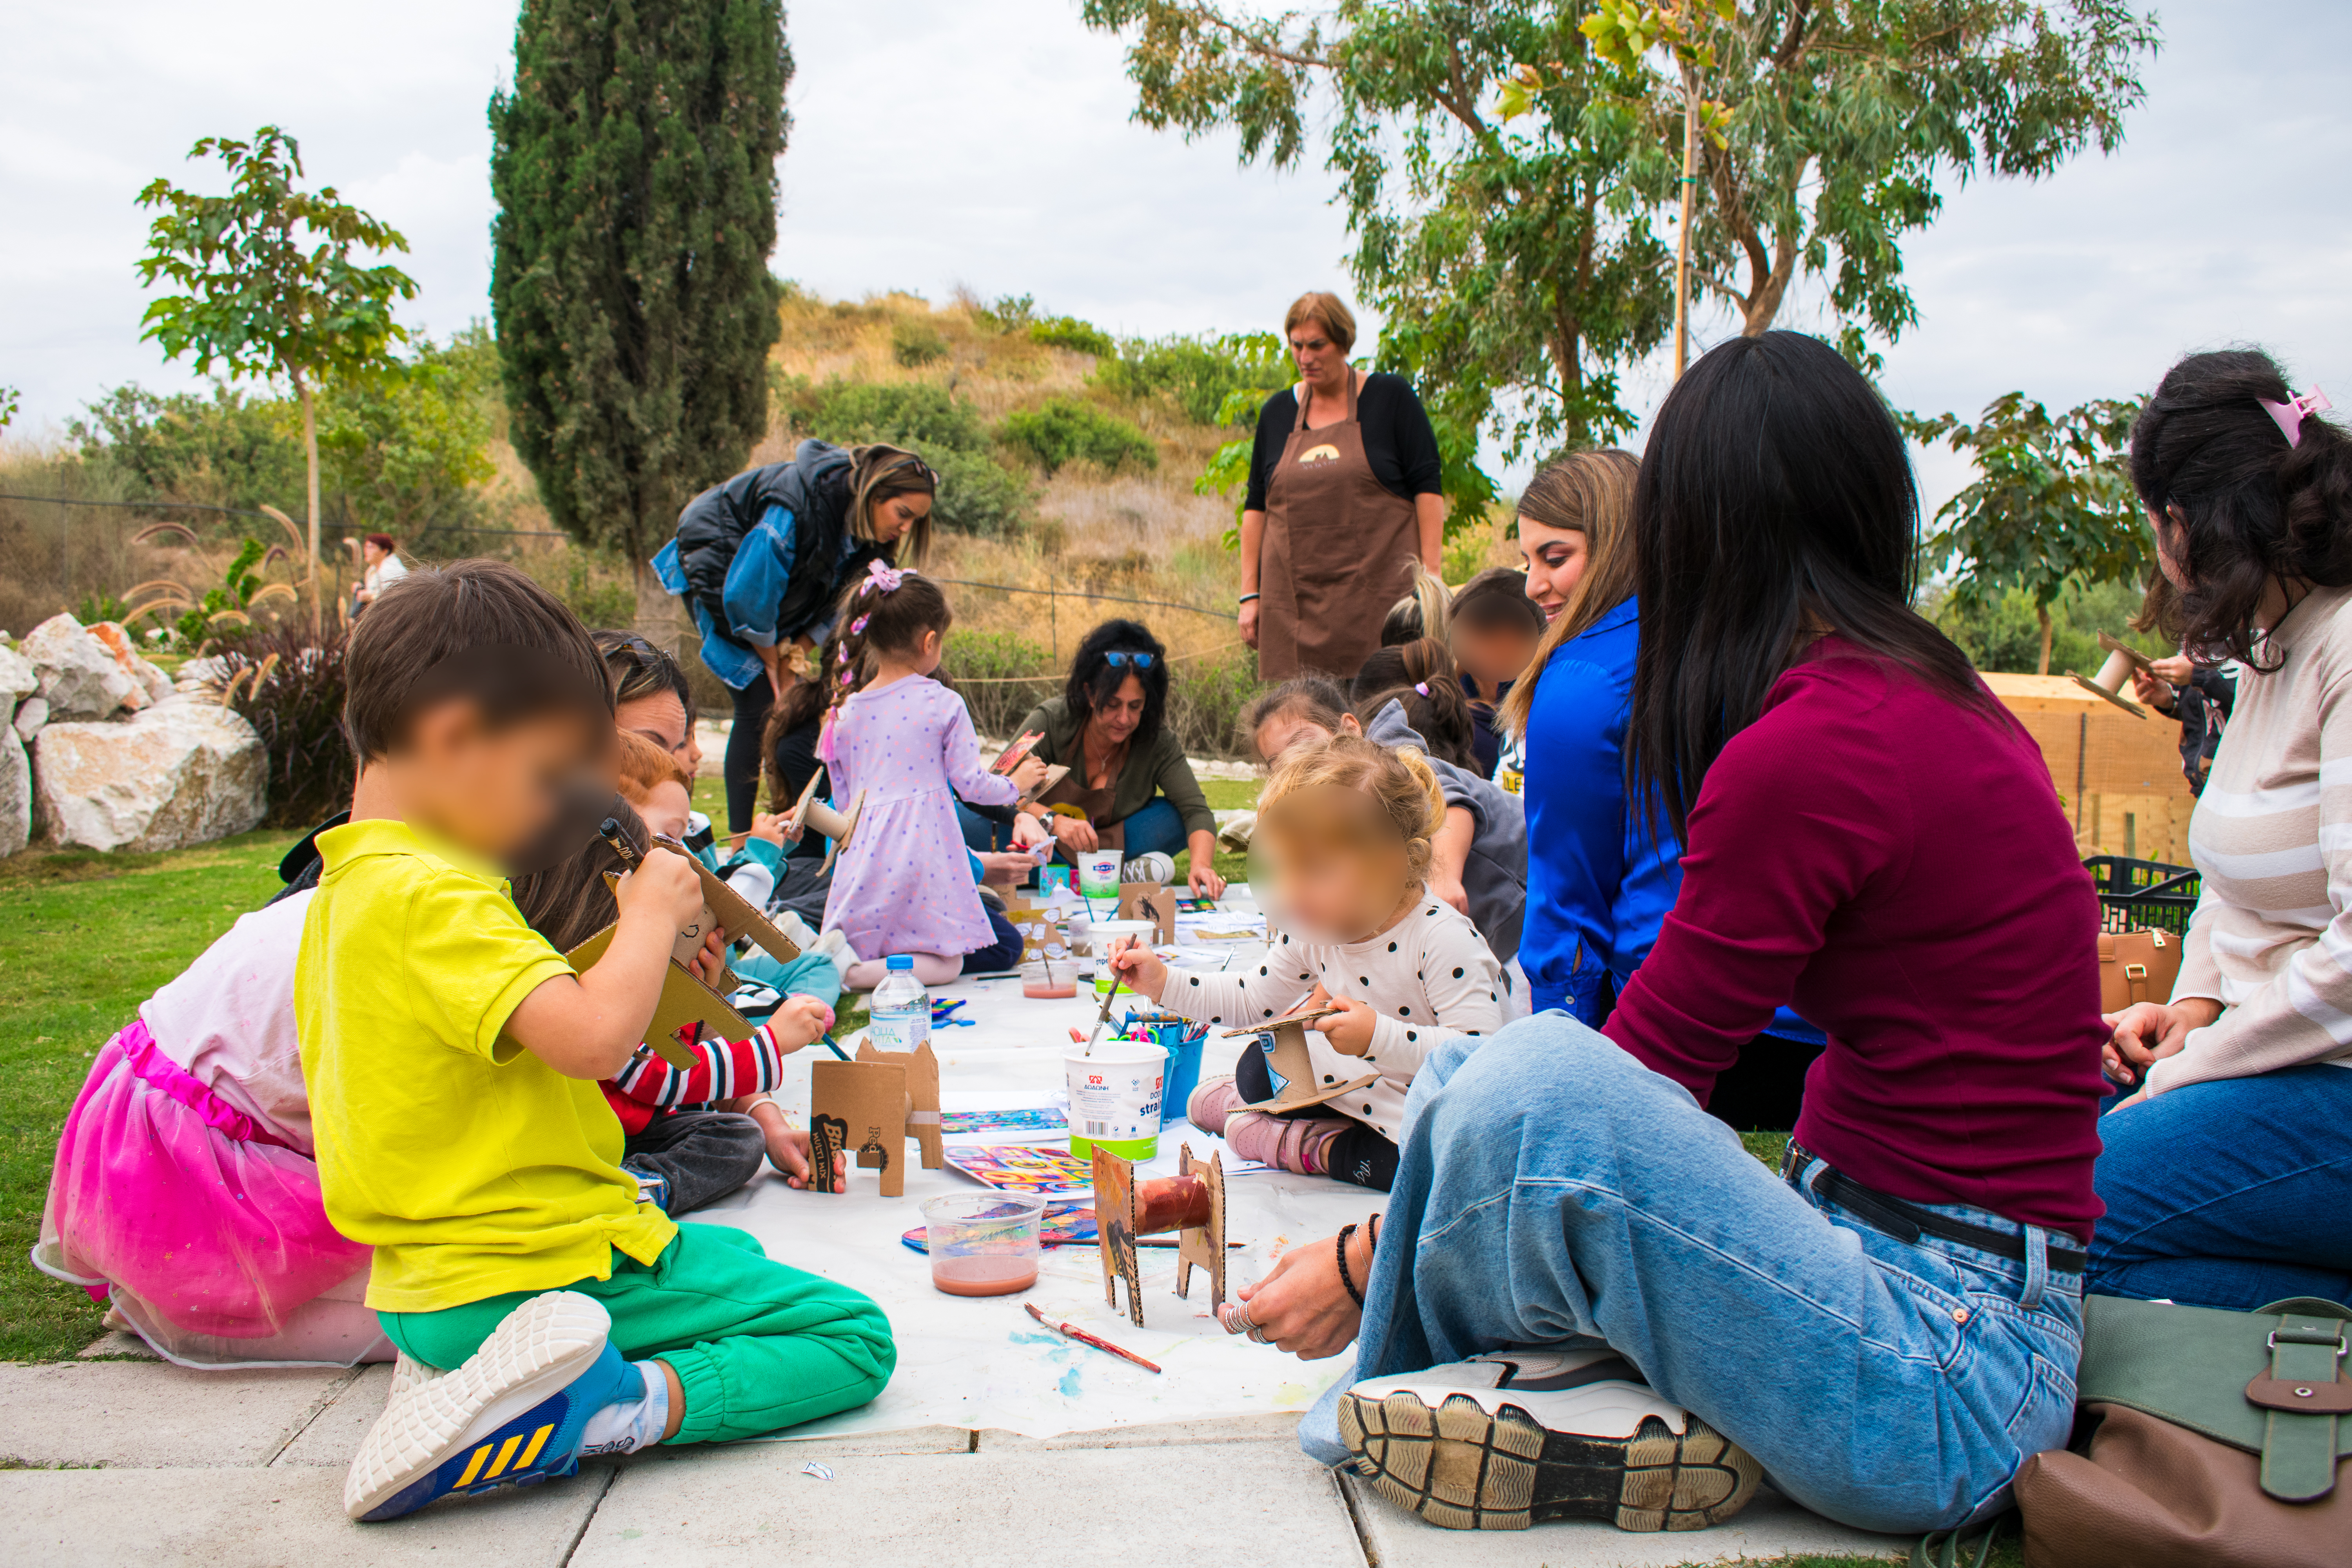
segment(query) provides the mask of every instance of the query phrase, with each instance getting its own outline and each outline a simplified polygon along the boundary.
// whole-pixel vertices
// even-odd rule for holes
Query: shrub
[[[1034,295],[1024,294],[1019,296],[1003,295],[990,304],[972,306],[971,312],[974,321],[985,330],[1001,334],[1029,331],[1036,321]]]
[[[1244,647],[1223,649],[1200,658],[1173,659],[1170,666],[1171,684],[1166,722],[1189,754],[1226,757],[1243,755],[1238,728],[1242,712],[1267,688],[1258,678],[1255,651]]]
[[[542,586],[563,602],[591,628],[628,628],[637,619],[637,596],[633,572],[619,553],[574,545],[557,552],[520,555],[514,562]]]
[[[943,530],[981,538],[1007,538],[1022,534],[1031,523],[1036,490],[1030,481],[990,456],[915,440],[908,447],[938,470],[941,483],[932,510],[937,525]]]
[[[965,699],[976,729],[984,734],[1012,739],[1015,726],[1038,704],[1062,689],[1064,673],[1054,668],[1048,648],[1015,633],[960,627],[950,631],[940,673]]]
[[[230,706],[254,725],[265,746],[268,769],[269,826],[307,828],[351,805],[354,764],[340,724],[345,696],[344,635],[339,627],[315,637],[306,618],[297,616],[276,627],[241,631],[224,640],[216,652],[226,670]]]
[[[1154,342],[1131,341],[1097,366],[1095,384],[1114,395],[1138,400],[1156,396],[1165,398],[1195,424],[1214,425],[1253,419],[1265,395],[1292,384],[1296,373],[1279,341],[1271,332],[1208,338],[1172,336]],[[1236,392],[1254,395],[1229,405],[1228,399]]]
[[[985,427],[969,405],[957,402],[943,387],[926,384],[890,385],[835,381],[817,390],[810,403],[806,428],[818,438],[847,446],[879,441],[909,446],[919,443],[965,451],[985,452],[990,443]]]
[[[902,367],[914,368],[943,359],[950,353],[947,342],[937,327],[929,321],[902,319],[893,324],[891,335],[893,359]]]
[[[1033,458],[1050,475],[1069,462],[1086,459],[1111,471],[1156,469],[1160,457],[1153,442],[1133,424],[1073,397],[1055,397],[1034,410],[1018,411],[1005,417],[1001,433],[1005,442]]]
[[[1028,332],[1033,341],[1047,345],[1098,356],[1110,355],[1117,345],[1108,334],[1080,319],[1069,315],[1035,320],[1029,324]]]

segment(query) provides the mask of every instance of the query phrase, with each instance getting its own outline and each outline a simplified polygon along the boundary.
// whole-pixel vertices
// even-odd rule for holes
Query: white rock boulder
[[[39,695],[47,700],[53,719],[101,719],[117,710],[140,685],[123,668],[110,650],[68,614],[60,614],[38,625],[26,637],[17,651],[35,666],[39,677]]]
[[[267,754],[257,733],[242,716],[209,701],[180,698],[156,704],[119,723],[51,722],[40,731],[32,749],[39,824],[47,837],[58,843],[109,850],[151,851],[183,847],[257,826],[267,811]]]
[[[171,678],[140,653],[134,639],[125,627],[115,621],[95,623],[86,628],[115,658],[119,668],[135,682],[135,688],[125,705],[137,710],[169,696],[173,689]]]
[[[25,700],[16,709],[12,723],[14,732],[20,742],[27,744],[47,722],[49,715],[49,708],[47,700],[38,696],[32,696]]]
[[[24,849],[29,841],[33,802],[31,770],[26,749],[11,731],[0,730],[0,857],[11,856]]]
[[[0,702],[10,708],[38,690],[38,676],[31,662],[15,648],[0,645]]]

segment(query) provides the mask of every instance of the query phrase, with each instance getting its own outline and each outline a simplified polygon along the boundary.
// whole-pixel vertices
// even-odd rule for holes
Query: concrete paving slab
[[[77,1352],[78,1359],[132,1358],[152,1361],[162,1360],[138,1335],[124,1330],[112,1330]]]
[[[1600,1521],[1557,1521],[1517,1531],[1460,1531],[1439,1529],[1386,1500],[1358,1477],[1342,1475],[1372,1561],[1383,1568],[1679,1568],[1685,1564],[1728,1563],[1805,1554],[1907,1557],[1913,1539],[1863,1532],[1822,1518],[1767,1489],[1732,1520],[1707,1531],[1633,1534]]]
[[[406,1520],[376,1525],[354,1525],[342,1515],[342,1471],[300,1467],[282,1469],[213,1470],[116,1469],[0,1473],[0,1563],[74,1564],[79,1568],[560,1568],[609,1484],[611,1469],[600,1466],[575,1478],[466,1502],[443,1504]]]
[[[332,1468],[340,1472],[349,1467],[365,1436],[382,1412],[388,1395],[392,1363],[373,1363],[359,1369],[357,1375],[330,1394],[324,1405],[271,1462],[275,1465]]]
[[[975,1435],[968,1428],[948,1425],[932,1425],[882,1432],[857,1432],[813,1436],[788,1435],[751,1440],[762,1446],[794,1450],[799,1456],[790,1467],[795,1469],[809,1458],[827,1459],[835,1456],[863,1457],[971,1453]]]
[[[752,1563],[855,1563],[861,1568],[1021,1568],[1098,1562],[1131,1568],[1192,1568],[1270,1556],[1329,1568],[1365,1564],[1354,1527],[1328,1473],[1282,1444],[1228,1444],[1177,1447],[830,1459],[831,1481],[800,1474],[797,1448],[764,1444],[631,1463],[622,1472],[570,1560],[571,1568],[735,1568]]]
[[[982,1429],[976,1433],[975,1451],[1091,1449],[1204,1445],[1253,1442],[1295,1442],[1298,1414],[1287,1412],[1261,1412],[1163,1423],[1142,1424],[1066,1433],[1048,1437],[1033,1437],[998,1428]]]
[[[352,1374],[343,1369],[292,1369],[244,1372],[195,1372],[161,1363],[91,1362],[0,1366],[0,1454],[33,1464],[186,1468],[265,1465]]]

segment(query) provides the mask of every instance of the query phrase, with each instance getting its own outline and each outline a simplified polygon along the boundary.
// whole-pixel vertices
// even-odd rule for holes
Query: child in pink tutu
[[[182,974],[161,988],[100,1052],[60,1135],[35,1264],[56,1278],[87,1288],[163,1357],[184,1365],[216,1367],[261,1363],[347,1363],[392,1358],[393,1351],[363,1301],[371,1249],[337,1235],[323,1212],[291,1003],[296,952],[313,892],[308,889],[242,918]]]
[[[939,664],[953,614],[941,589],[929,579],[877,563],[841,604],[846,626],[833,667],[823,674],[835,691],[818,748],[831,773],[835,802],[845,805],[865,792],[864,816],[837,862],[825,909],[824,930],[838,930],[865,962],[850,966],[845,984],[862,991],[879,984],[887,955],[913,954],[916,973],[925,984],[945,984],[961,973],[964,956],[999,944],[978,892],[956,811],[958,795],[974,805],[1008,805],[1045,775],[1045,763],[1027,757],[1007,776],[992,773],[982,763],[968,709],[962,700],[929,677]]]

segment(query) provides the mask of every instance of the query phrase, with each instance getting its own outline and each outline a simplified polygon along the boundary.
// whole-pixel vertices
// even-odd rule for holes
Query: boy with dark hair
[[[347,657],[346,733],[362,766],[351,822],[319,836],[324,869],[303,930],[294,1000],[327,1213],[340,1232],[375,1249],[367,1300],[402,1354],[386,1409],[352,1462],[344,1503],[354,1519],[394,1519],[445,1496],[571,1474],[583,1454],[753,1435],[865,1403],[881,1388],[896,1361],[886,1319],[866,1297],[765,1258],[751,1237],[716,1226],[677,1227],[620,1167],[622,1131],[596,1084],[631,1061],[651,1020],[677,930],[700,912],[699,879],[683,857],[657,853],[619,882],[619,922],[604,959],[580,974],[520,917],[502,875],[576,849],[594,819],[576,808],[610,798],[611,694],[597,652],[572,613],[510,565],[478,561],[413,574],[356,625]]]

